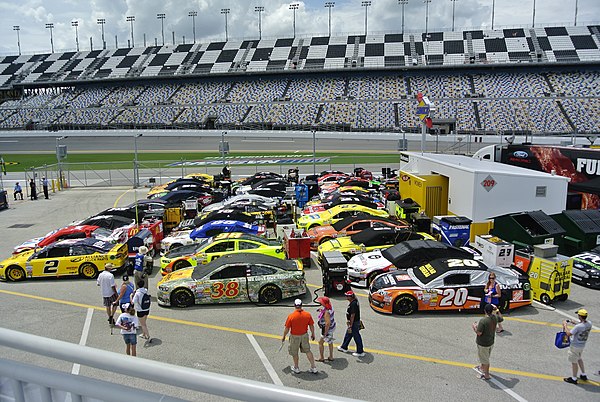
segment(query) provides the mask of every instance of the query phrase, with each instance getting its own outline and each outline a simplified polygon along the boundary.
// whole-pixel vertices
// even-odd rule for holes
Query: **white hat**
[[[298,307],[298,306],[302,306],[302,300],[300,299],[296,299],[295,298],[294,305]]]
[[[105,263],[105,269],[112,269],[116,268],[116,265],[115,265],[111,263],[107,263],[106,265]]]
[[[148,248],[145,246],[140,246],[139,248],[139,252],[142,254],[144,254],[148,253]]]

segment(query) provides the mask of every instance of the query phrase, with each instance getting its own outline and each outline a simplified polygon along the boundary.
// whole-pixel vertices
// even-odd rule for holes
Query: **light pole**
[[[13,30],[17,32],[17,39],[18,49],[19,55],[21,55],[20,38],[20,26],[16,25],[17,26],[13,26]]]
[[[157,20],[158,18],[161,22],[161,31],[162,43],[163,47],[165,45],[164,34],[164,19],[166,18],[166,14],[164,13],[157,13]]]
[[[134,135],[134,188],[138,188],[140,186],[139,179],[139,172],[138,157],[137,138],[141,137],[143,136],[142,132]]]
[[[56,150],[57,164],[58,170],[59,184],[59,188],[63,188],[64,186],[63,176],[62,169],[62,154],[61,150],[60,141],[64,140],[65,139],[69,137],[67,136],[56,137]]]
[[[404,18],[405,14],[405,5],[408,4],[408,0],[398,0],[398,5],[399,3],[402,7],[402,16],[401,20],[402,30],[402,34],[404,34],[405,20]]]
[[[51,49],[51,53],[54,53],[53,36],[53,32],[54,24],[52,23],[46,23],[45,27],[50,30],[50,37]]]
[[[495,0],[492,0],[492,8],[491,23],[491,27],[492,31],[494,29],[494,25],[495,9]]]
[[[225,29],[226,43],[228,40],[228,14],[230,13],[230,9],[228,8],[222,8],[221,10],[221,14],[224,14],[225,18]]]
[[[425,30],[426,36],[428,32],[428,28],[429,10],[429,3],[432,1],[430,0],[423,0],[426,6],[426,15],[425,26]]]
[[[224,137],[227,133],[226,131],[222,131],[221,134],[221,149],[222,162],[223,166],[227,166],[225,164],[225,153],[226,149],[225,148],[225,144]]]
[[[134,40],[134,26],[135,16],[127,16],[126,19],[127,22],[130,22],[131,34],[131,46],[132,48],[135,47]]]
[[[198,14],[197,11],[190,11],[188,14],[188,16],[192,17],[193,27],[193,43],[197,42],[196,41],[196,37],[195,22],[195,18],[197,15]]]
[[[107,21],[103,18],[98,18],[97,20],[97,24],[101,25],[101,30],[102,48],[105,49],[106,49],[106,44],[104,34],[104,25],[106,22]]]
[[[258,22],[259,40],[263,39],[262,38],[262,33],[261,18],[261,14],[264,10],[264,6],[256,6],[254,11],[258,13]]]
[[[316,175],[316,129],[314,126],[311,131],[312,132],[313,142],[313,175]]]
[[[72,20],[71,24],[74,28],[75,26],[76,40],[76,46],[78,53],[79,51],[79,47],[78,30],[78,26],[79,24],[77,20],[73,21]]]
[[[335,2],[326,2],[324,6],[327,8],[328,8],[328,27],[329,37],[331,37],[331,9],[335,6]]]
[[[455,27],[455,4],[457,0],[450,0],[452,3],[452,30],[454,33]]]
[[[299,4],[298,3],[294,3],[289,5],[289,9],[293,11],[293,38],[295,38],[296,34],[296,10],[299,8]]]
[[[578,7],[578,0],[575,0],[575,13],[574,22],[574,26],[577,26]]]
[[[372,3],[370,0],[365,0],[367,1],[362,1],[361,5],[365,8],[365,36],[367,35],[368,19],[368,7],[370,7]]]
[[[532,19],[532,28],[536,27],[535,26],[535,20],[536,4],[536,0],[533,0],[533,4]]]

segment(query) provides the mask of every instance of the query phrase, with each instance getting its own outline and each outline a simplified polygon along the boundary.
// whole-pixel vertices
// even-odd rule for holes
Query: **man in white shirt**
[[[565,382],[573,384],[579,383],[577,379],[578,369],[582,370],[581,371],[579,378],[584,381],[589,380],[585,372],[584,363],[582,359],[582,353],[585,347],[589,335],[592,329],[592,323],[588,319],[588,311],[582,308],[576,312],[580,322],[576,324],[570,331],[567,326],[568,323],[575,324],[569,320],[565,320],[563,323],[563,329],[571,339],[571,344],[569,350],[568,357],[569,361],[572,365],[572,376],[564,378]]]
[[[101,273],[99,275],[97,279],[97,285],[100,286],[103,299],[103,304],[106,308],[106,310],[108,317],[108,321],[111,326],[115,324],[114,316],[117,306],[112,304],[116,301],[118,294],[116,288],[114,276],[110,271],[116,267],[114,264],[108,263],[105,266],[105,270]]]

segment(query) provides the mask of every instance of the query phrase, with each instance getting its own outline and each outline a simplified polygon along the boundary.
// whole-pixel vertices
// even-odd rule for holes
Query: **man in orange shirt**
[[[299,351],[306,354],[311,366],[308,372],[315,373],[319,373],[316,368],[313,354],[310,349],[308,334],[308,328],[310,328],[311,336],[311,340],[315,341],[314,322],[310,313],[302,309],[302,302],[299,298],[294,301],[295,309],[287,318],[284,333],[281,341],[284,342],[289,332],[290,333],[288,350],[293,359],[293,365],[290,370],[297,375],[301,372],[298,366],[299,358]]]

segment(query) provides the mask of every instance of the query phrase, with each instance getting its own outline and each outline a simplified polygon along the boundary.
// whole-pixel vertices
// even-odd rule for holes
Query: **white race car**
[[[193,230],[185,230],[179,231],[171,235],[164,238],[161,242],[161,256],[172,249],[186,245],[192,244],[196,242],[196,241],[190,238],[190,234]]]
[[[246,205],[259,204],[269,208],[275,208],[279,204],[278,200],[272,198],[254,194],[240,194],[231,197],[223,201],[216,203],[211,204],[203,208],[201,212],[210,212],[219,210],[227,207],[231,205]]]

